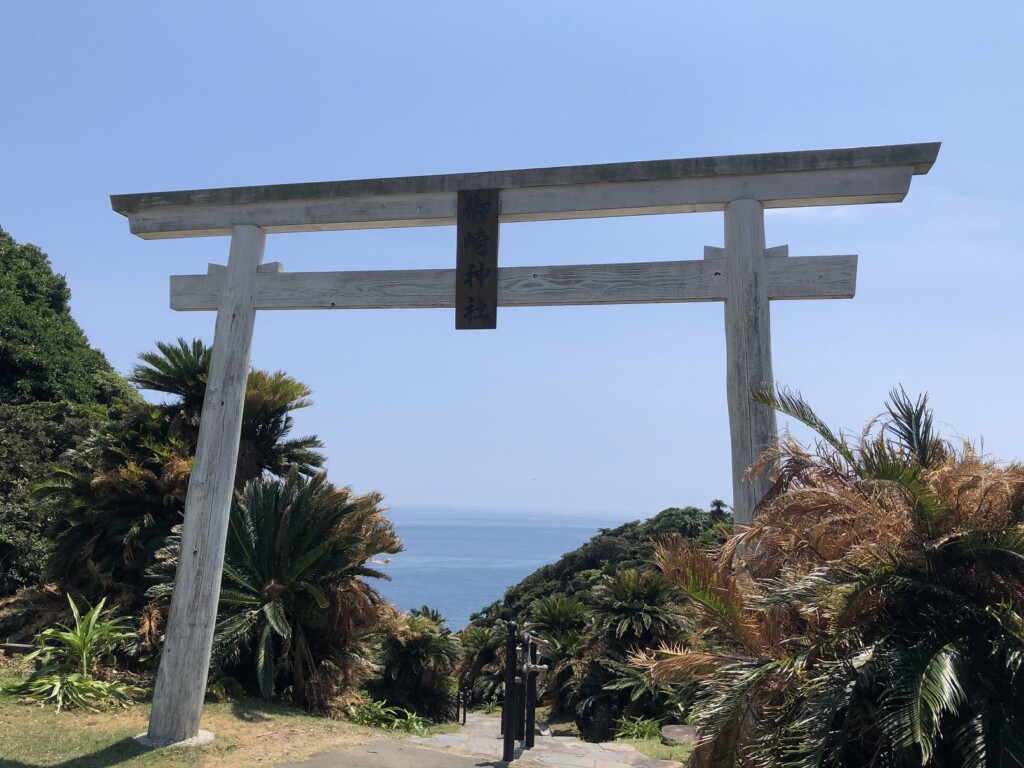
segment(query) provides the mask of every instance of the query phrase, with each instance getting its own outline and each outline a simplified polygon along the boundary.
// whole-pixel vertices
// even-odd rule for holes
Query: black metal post
[[[463,698],[462,721],[462,725],[466,725],[468,708],[471,698],[471,693],[468,689],[463,692],[464,700]]]
[[[525,703],[525,733],[524,748],[529,749],[533,748],[535,741],[537,694],[537,678],[538,672],[533,668],[537,666],[538,655],[537,646],[531,642],[529,646],[529,652],[527,656],[527,661],[529,665],[526,678]]]
[[[515,738],[522,742],[525,741],[525,697],[526,686],[525,677],[527,673],[521,670],[521,674],[516,679],[516,701],[517,705],[515,711]]]
[[[506,659],[504,698],[502,717],[503,751],[503,761],[510,762],[514,759],[515,744],[516,698],[516,674],[517,660],[516,656],[517,626],[516,622],[508,621],[507,626]]]

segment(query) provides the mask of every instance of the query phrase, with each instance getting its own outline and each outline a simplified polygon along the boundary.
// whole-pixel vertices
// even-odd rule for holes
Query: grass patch
[[[640,753],[650,758],[662,760],[671,760],[684,763],[688,760],[694,749],[693,744],[685,743],[673,746],[665,745],[658,739],[624,739],[620,742],[631,744]]]
[[[431,725],[427,730],[427,734],[431,736],[436,735],[456,733],[461,732],[461,724],[453,722]]]
[[[361,727],[348,722],[312,716],[288,705],[251,700],[205,705],[200,726],[216,735],[215,743],[199,748],[152,751],[136,743],[132,737],[147,730],[150,704],[139,704],[129,709],[96,714],[75,710],[56,713],[53,708],[21,704],[16,697],[0,694],[0,768],[104,768],[111,765],[120,768],[192,768],[232,768],[301,760],[315,753],[351,746],[384,736],[387,732]],[[17,679],[17,669],[0,668],[0,685]]]

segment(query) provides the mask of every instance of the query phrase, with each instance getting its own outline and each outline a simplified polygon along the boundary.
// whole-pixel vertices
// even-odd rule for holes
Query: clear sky
[[[1024,193],[1024,5],[1017,3],[860,2],[856,3],[530,2],[4,3],[0,45],[0,225],[19,241],[39,244],[71,285],[73,313],[92,341],[122,373],[157,340],[213,336],[213,313],[174,313],[168,307],[168,275],[204,272],[207,262],[226,263],[227,238],[142,241],[109,206],[109,194],[241,185],[365,178],[931,141],[944,143],[931,174],[915,177],[904,203],[767,213],[768,245],[789,244],[791,255],[860,254],[857,296],[852,300],[772,303],[775,379],[801,390],[829,423],[856,430],[880,410],[890,387],[927,392],[947,434],[982,439],[985,451],[1005,461],[1022,456],[1021,363]],[[391,504],[618,511],[626,518],[731,495],[722,305],[708,304],[502,309],[497,331],[455,331],[453,310],[261,313],[257,318],[253,365],[286,371],[312,386],[316,405],[299,415],[297,433],[316,433],[326,442],[334,482],[383,491]],[[519,265],[701,258],[703,245],[722,245],[722,215],[714,213],[507,225],[502,228],[501,264]],[[270,236],[266,256],[291,271],[454,266],[453,227]]]

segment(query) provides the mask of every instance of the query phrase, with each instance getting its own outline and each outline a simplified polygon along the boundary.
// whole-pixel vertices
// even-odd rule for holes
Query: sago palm
[[[457,637],[435,619],[434,612],[425,607],[399,616],[392,623],[382,642],[381,649],[379,678],[369,686],[376,698],[381,698],[389,704],[437,721],[445,721],[453,715],[456,684],[453,676],[459,657],[459,642]]]
[[[50,498],[63,507],[65,513],[54,519],[52,535],[58,542],[50,565],[52,574],[64,584],[92,592],[123,595],[120,601],[137,602],[145,587],[143,575],[175,526],[181,524],[195,450],[211,352],[201,341],[178,339],[176,344],[157,343],[157,351],[144,353],[129,379],[137,386],[175,396],[163,404],[138,406],[77,451],[66,453],[60,466],[35,489],[36,496]],[[322,445],[316,437],[289,439],[293,411],[310,405],[308,387],[285,374],[253,370],[248,381],[235,483],[237,488],[267,472],[282,475],[295,468],[308,475],[321,466],[325,458],[316,450]]]
[[[697,764],[816,766],[976,766],[1024,764],[1024,638],[1019,610],[1024,601],[1024,472],[1018,465],[1004,466],[979,458],[968,443],[958,450],[935,435],[925,397],[912,402],[902,390],[892,392],[888,410],[853,443],[828,428],[797,394],[760,392],[758,399],[813,427],[821,437],[813,453],[785,435],[763,463],[776,466],[778,480],[749,529],[730,538],[715,563],[678,540],[664,541],[657,553],[665,574],[686,593],[704,616],[705,636],[696,648],[663,648],[635,659],[657,679],[702,679],[705,694]]]
[[[140,413],[133,424],[119,424],[120,435],[112,430],[88,440],[81,449],[69,453],[33,491],[37,499],[49,499],[63,511],[50,522],[50,534],[55,544],[48,568],[50,577],[89,593],[115,594],[120,602],[136,602],[144,590],[144,572],[173,529],[181,521],[193,460],[191,446],[174,436],[160,436],[159,413]]]
[[[658,571],[623,568],[604,575],[588,596],[587,600],[592,616],[575,647],[564,648],[568,660],[555,669],[555,679],[566,683],[555,699],[556,707],[571,708],[582,736],[589,741],[602,741],[613,737],[617,722],[625,716],[656,717],[663,700],[655,687],[635,686],[635,676],[625,664],[630,653],[675,638],[685,626],[677,589]]]
[[[288,439],[293,423],[291,413],[311,405],[309,387],[280,371],[270,372],[254,369],[249,373],[243,411],[240,447],[236,475],[237,488],[266,471],[282,475],[294,466],[310,475],[323,465],[324,457],[316,450],[323,446],[316,437]],[[171,430],[192,443],[194,450],[213,350],[197,338],[189,342],[180,337],[175,344],[157,342],[157,351],[142,353],[128,380],[140,388],[174,395],[177,399],[158,406],[169,419]]]
[[[460,689],[469,689],[476,701],[488,701],[502,693],[504,663],[505,629],[499,624],[485,626],[470,624],[459,633],[460,656],[454,671]]]
[[[379,506],[380,494],[354,495],[349,488],[336,488],[321,474],[308,479],[294,470],[285,478],[249,481],[231,511],[215,646],[217,658],[222,664],[231,658],[251,660],[261,694],[268,698],[288,687],[296,704],[322,708],[332,692],[356,684],[371,670],[365,642],[392,610],[363,579],[388,578],[375,567],[373,556],[401,552],[400,542]]]
[[[530,606],[528,627],[532,630],[538,632],[552,642],[573,634],[579,634],[587,624],[591,614],[586,606],[575,598],[558,595],[548,595],[537,600]]]
[[[656,571],[632,569],[620,569],[604,576],[592,592],[591,599],[592,622],[589,631],[591,643],[600,643],[622,651],[638,647],[647,647],[674,638],[683,627],[683,616],[680,609],[678,590],[661,574]]]
[[[159,392],[176,396],[178,400],[177,406],[189,423],[198,424],[206,389],[212,349],[196,338],[189,342],[180,337],[173,344],[156,341],[157,350],[140,353],[138,357],[140,361],[133,369],[127,379],[140,389]]]

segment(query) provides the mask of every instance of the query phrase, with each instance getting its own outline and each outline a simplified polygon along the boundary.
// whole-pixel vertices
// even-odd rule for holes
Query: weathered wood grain
[[[264,252],[265,234],[254,226],[238,226],[233,233],[227,269],[217,273],[225,285],[220,296],[209,376],[201,419],[195,461],[187,495],[180,553],[165,640],[159,667],[147,737],[149,744],[170,744],[196,736],[205,692],[215,623],[249,367],[255,312],[253,301],[256,273]]]
[[[447,175],[198,190],[111,196],[112,207],[129,218],[131,231],[145,239],[224,235],[236,224],[254,224],[272,233],[298,231],[451,225],[456,221],[456,197],[460,190],[500,189],[500,222],[509,222],[722,210],[731,200],[752,198],[769,208],[901,201],[907,192],[912,175],[928,172],[940,148],[936,143],[594,165]]]
[[[501,189],[499,218],[502,223],[621,216],[720,211],[733,199],[749,196],[761,200],[767,208],[897,202],[906,197],[913,173],[913,165],[737,176],[713,177]],[[270,233],[452,225],[456,223],[457,193],[432,192],[413,196],[339,197],[322,200],[290,200],[209,206],[156,207],[127,211],[131,232],[147,239],[224,235],[237,223],[256,224]]]
[[[498,306],[511,307],[723,301],[727,298],[727,260],[723,257],[691,261],[525,267],[507,267],[498,269]],[[305,273],[258,273],[254,305],[259,310],[422,308],[454,308],[456,270],[432,269]],[[851,298],[855,292],[857,256],[794,257],[768,260],[766,268],[768,299],[812,299]],[[219,274],[175,276],[170,277],[171,308],[180,311],[216,311],[224,280]]]
[[[499,189],[654,181],[683,178],[721,177],[879,167],[910,166],[915,174],[926,174],[936,159],[941,143],[924,143],[781,152],[529,169],[356,180],[252,186],[119,195],[110,196],[114,210],[124,213],[159,207],[197,207],[274,202],[322,200],[341,197],[358,198],[429,195],[435,193],[453,193],[466,189]]]
[[[775,412],[752,401],[751,394],[755,388],[773,384],[768,293],[768,265],[786,261],[788,257],[764,258],[765,242],[762,205],[756,200],[736,200],[725,209],[725,250],[729,273],[725,313],[727,372],[727,392],[733,463],[733,506],[735,522],[748,525],[752,520],[755,506],[771,486],[763,474],[750,481],[746,473],[764,449],[772,445],[777,433]]]

